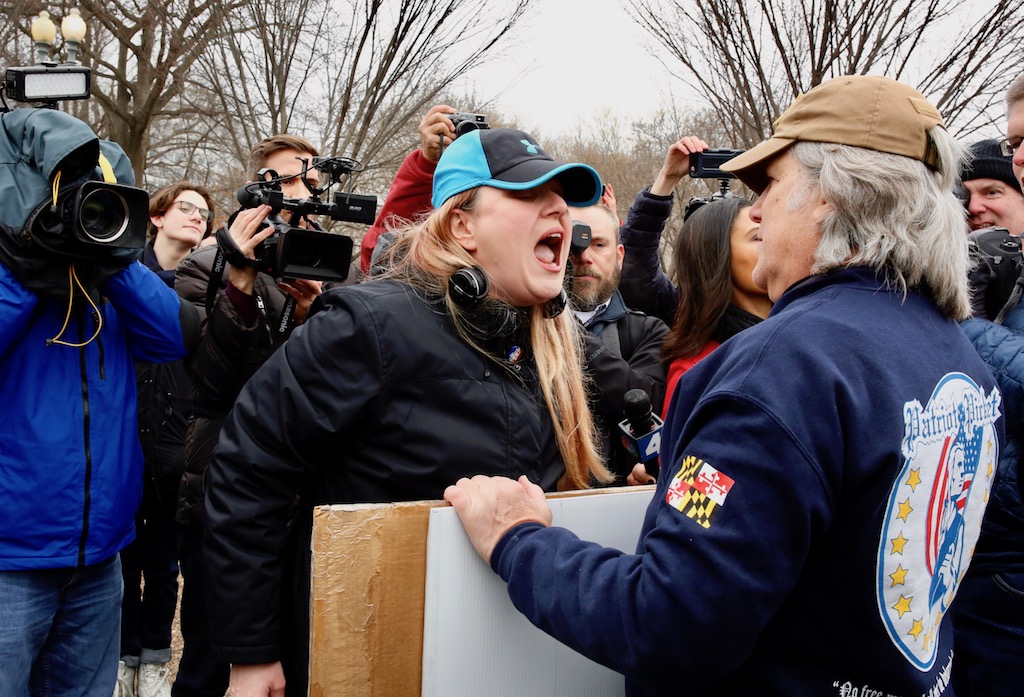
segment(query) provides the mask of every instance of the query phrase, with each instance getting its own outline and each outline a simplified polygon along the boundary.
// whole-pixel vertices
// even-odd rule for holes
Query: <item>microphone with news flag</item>
[[[637,388],[626,392],[624,396],[624,411],[625,419],[619,423],[619,427],[623,444],[635,458],[644,464],[648,474],[654,477],[658,476],[658,465],[657,458],[659,454],[663,421],[653,413],[650,397],[644,390]]]

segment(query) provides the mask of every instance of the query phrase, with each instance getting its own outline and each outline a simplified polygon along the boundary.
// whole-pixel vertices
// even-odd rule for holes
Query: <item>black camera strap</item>
[[[223,275],[227,262],[236,268],[245,267],[259,269],[258,262],[243,255],[228,231],[228,223],[226,223],[216,232],[217,248],[207,285],[205,302],[208,319],[212,313],[217,294],[222,286]],[[277,327],[271,330],[282,336],[286,335],[292,328],[295,307],[297,302],[289,294],[285,300],[280,322]],[[270,320],[262,301],[257,292],[256,299],[260,312],[265,320]]]
[[[208,318],[212,313],[217,293],[221,289],[224,271],[226,263],[230,263],[237,268],[245,267],[258,268],[256,262],[246,257],[237,246],[230,234],[227,222],[222,227],[218,229],[215,235],[217,250],[211,269],[207,285],[205,304]]]
[[[205,305],[207,316],[207,320],[211,316],[217,293],[221,287],[226,260],[226,256],[221,245],[221,232],[226,232],[226,223],[221,230],[218,230],[215,236],[217,241],[215,257],[212,265],[207,284],[205,301]],[[226,235],[229,239],[231,235]]]
[[[244,255],[239,248],[230,234],[227,222],[217,231],[216,236],[219,258],[222,254],[228,263],[238,268],[248,267],[259,270],[259,262]]]
[[[1016,280],[1012,291],[1009,297],[992,323],[1001,325],[1009,311],[1016,307],[1024,294],[1024,266],[1022,266],[1021,272]]]

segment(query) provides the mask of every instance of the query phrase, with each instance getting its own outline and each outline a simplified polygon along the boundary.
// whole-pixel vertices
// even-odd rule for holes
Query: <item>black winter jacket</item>
[[[672,210],[674,194],[665,197],[651,194],[649,187],[639,192],[627,215],[626,222],[621,226],[619,241],[624,247],[625,251],[619,289],[628,307],[658,318],[670,327],[673,323],[678,302],[678,290],[660,267],[660,244],[662,232]]]
[[[257,273],[254,290],[260,310],[255,326],[246,326],[225,292],[229,270],[225,266],[221,283],[212,303],[212,312],[207,313],[207,290],[217,251],[215,245],[198,249],[183,260],[176,270],[174,287],[180,296],[195,306],[201,318],[202,340],[186,363],[192,382],[193,417],[188,428],[185,467],[178,495],[178,523],[197,531],[202,529],[203,514],[204,480],[223,421],[245,383],[289,335],[294,327],[293,319],[281,326],[281,318],[287,296],[279,289],[271,275]]]
[[[241,663],[284,662],[290,691],[304,675],[307,651],[309,540],[313,506],[317,504],[441,499],[445,487],[462,477],[481,474],[517,477],[523,473],[546,490],[554,490],[564,470],[548,411],[537,384],[524,326],[514,333],[495,336],[489,348],[519,358],[511,370],[485,358],[457,336],[440,298],[427,297],[400,281],[379,280],[323,294],[313,306],[320,308],[248,382],[225,423],[208,477],[206,558],[211,575],[211,640],[221,659]],[[299,602],[287,611],[280,608],[293,597]],[[288,590],[296,578],[298,592]]]
[[[176,503],[179,485],[184,470],[186,433],[191,412],[191,382],[186,371],[184,359],[165,363],[139,361],[135,363],[138,388],[138,413],[139,437],[143,453],[146,479],[143,496],[154,496],[162,509],[167,508],[173,513]],[[170,287],[174,285],[174,271],[160,268],[151,241],[145,249],[142,261]]]
[[[605,310],[586,323],[585,350],[587,367],[596,388],[592,408],[596,425],[602,435],[602,453],[610,470],[617,476],[613,485],[623,485],[636,460],[622,443],[617,424],[624,419],[624,395],[628,390],[641,389],[648,393],[656,415],[665,399],[667,366],[661,358],[661,346],[669,328],[660,319],[627,309],[620,294],[617,290]]]

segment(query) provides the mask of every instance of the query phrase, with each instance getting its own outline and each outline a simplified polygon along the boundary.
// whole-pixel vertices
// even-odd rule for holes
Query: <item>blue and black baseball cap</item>
[[[531,189],[557,177],[563,185],[566,204],[576,207],[587,207],[599,201],[603,188],[599,174],[590,166],[578,163],[560,163],[555,161],[527,134],[519,130],[501,128],[475,130],[460,136],[444,150],[434,173],[432,204],[436,209],[455,194],[481,186],[517,191]]]

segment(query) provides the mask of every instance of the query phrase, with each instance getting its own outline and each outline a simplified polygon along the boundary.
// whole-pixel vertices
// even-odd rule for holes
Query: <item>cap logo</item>
[[[519,141],[526,146],[527,153],[532,154],[538,154],[538,146],[525,139]]]

